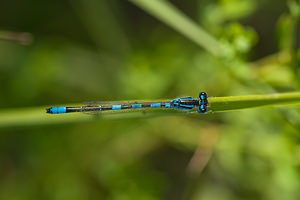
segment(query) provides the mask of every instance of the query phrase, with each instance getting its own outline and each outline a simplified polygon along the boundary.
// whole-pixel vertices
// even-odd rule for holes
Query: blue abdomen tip
[[[51,107],[53,108],[48,108],[47,111],[47,113],[52,114],[59,114],[66,113],[66,107]]]

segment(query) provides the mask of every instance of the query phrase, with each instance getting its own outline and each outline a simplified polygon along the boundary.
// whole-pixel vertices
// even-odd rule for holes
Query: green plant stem
[[[233,110],[247,109],[261,107],[281,106],[288,105],[299,105],[300,103],[300,93],[298,92],[296,93],[269,94],[263,95],[254,95],[244,96],[222,97],[213,97],[209,98],[209,104],[210,102],[209,110],[214,112],[235,111]]]
[[[128,0],[143,9],[179,32],[205,49],[212,54],[216,56],[221,56],[221,44],[216,39],[203,29],[197,24],[191,20],[186,16],[179,10],[167,1],[161,0]]]
[[[6,127],[30,125],[62,124],[65,123],[78,122],[82,122],[101,119],[105,120],[122,119],[142,118],[147,117],[182,115],[195,115],[202,116],[195,112],[190,113],[183,110],[167,109],[145,109],[141,110],[137,109],[125,111],[107,111],[103,112],[99,115],[88,115],[79,113],[75,113],[52,115],[44,113],[46,107],[41,107],[17,109],[12,109],[0,110],[0,127]],[[288,105],[300,105],[300,92],[298,93],[286,93],[278,94],[256,95],[245,96],[223,97],[209,97],[209,104],[208,113],[218,112],[231,111],[261,107],[281,106]]]
[[[182,114],[174,110],[170,110],[166,112],[160,109],[152,110],[146,110],[141,111],[135,110],[131,110],[123,112],[119,112],[111,111],[103,112],[98,115],[93,115],[78,113],[58,114],[52,115],[54,114],[46,114],[45,108],[50,106],[45,106],[43,107],[22,108],[16,109],[8,109],[0,110],[0,128],[4,127],[23,126],[34,125],[61,124],[79,122],[83,122],[95,120],[107,120],[126,119],[141,118],[159,116],[171,115]],[[72,105],[59,105],[62,106],[74,106]]]

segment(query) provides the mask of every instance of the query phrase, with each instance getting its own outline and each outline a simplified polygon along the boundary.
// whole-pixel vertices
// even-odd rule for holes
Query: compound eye
[[[207,110],[205,106],[204,105],[200,105],[198,111],[200,113],[205,113]]]
[[[199,98],[202,100],[207,99],[207,94],[204,92],[200,92],[199,94]]]

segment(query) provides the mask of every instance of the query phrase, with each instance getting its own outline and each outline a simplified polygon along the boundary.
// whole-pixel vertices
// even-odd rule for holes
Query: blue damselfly
[[[47,113],[52,114],[59,114],[75,112],[91,112],[98,113],[103,111],[112,110],[138,109],[149,108],[166,108],[181,109],[190,110],[196,107],[199,113],[206,113],[208,104],[207,95],[204,91],[199,93],[199,98],[185,97],[181,98],[177,98],[170,101],[144,102],[134,102],[136,101],[130,102],[95,102],[87,103],[86,105],[78,107],[52,107],[46,109]]]

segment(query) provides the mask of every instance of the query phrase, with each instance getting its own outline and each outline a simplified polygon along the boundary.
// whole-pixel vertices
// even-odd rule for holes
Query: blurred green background
[[[26,0],[0,1],[0,30],[32,33],[34,40],[30,45],[22,45],[0,39],[0,112],[6,112],[39,106],[43,109],[50,105],[95,101],[150,99],[165,99],[189,95],[197,96],[200,91],[206,91],[209,96],[220,96],[258,94],[299,90],[299,26],[300,2],[293,0],[198,0],[184,1],[178,0],[166,1],[168,6],[178,13],[183,12],[182,18],[191,19],[210,34],[221,48],[221,55],[213,55],[194,40],[189,39],[161,21],[139,7],[142,0],[125,1],[115,0]],[[5,115],[0,116],[0,199],[22,200],[29,199],[105,199],[122,200],[187,199],[214,200],[257,199],[272,200],[300,198],[300,111],[299,107],[287,107],[278,109],[268,108],[193,116],[188,115],[150,118],[129,118],[110,120],[80,120],[73,122],[66,121],[43,124],[33,121],[28,126],[18,122],[5,124]],[[40,118],[52,118],[44,113]],[[179,20],[176,25],[184,27]],[[195,38],[203,42],[203,38]]]

